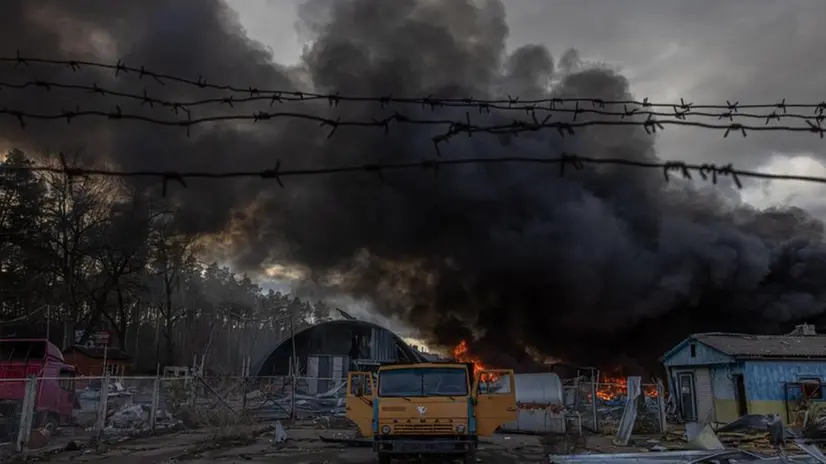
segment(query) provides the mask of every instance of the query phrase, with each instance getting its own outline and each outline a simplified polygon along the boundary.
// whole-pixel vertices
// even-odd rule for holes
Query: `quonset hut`
[[[308,379],[308,393],[319,393],[340,384],[350,370],[371,371],[382,363],[393,362],[419,362],[424,361],[419,353],[394,333],[378,325],[363,321],[350,319],[330,321],[311,326],[282,341],[268,354],[250,369],[250,374],[257,377],[286,376],[291,374],[291,360],[294,345],[298,376]]]

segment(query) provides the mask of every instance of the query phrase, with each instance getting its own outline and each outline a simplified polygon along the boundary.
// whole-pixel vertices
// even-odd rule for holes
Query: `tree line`
[[[249,356],[254,363],[279,341],[312,323],[331,318],[331,309],[322,302],[310,303],[272,290],[264,291],[247,276],[235,274],[227,267],[201,261],[205,237],[185,231],[173,203],[161,196],[157,185],[139,185],[116,178],[81,177],[4,168],[33,166],[33,158],[20,150],[11,150],[0,165],[0,337],[46,337],[61,348],[86,340],[99,330],[107,330],[113,335],[111,347],[132,355],[137,371],[154,371],[158,365],[192,365],[194,359],[206,356],[205,367],[221,372],[239,374],[243,359]],[[58,162],[48,155],[37,164]]]

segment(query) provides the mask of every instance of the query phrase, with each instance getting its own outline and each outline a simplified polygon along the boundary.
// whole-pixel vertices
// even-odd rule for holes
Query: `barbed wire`
[[[183,127],[190,136],[190,128],[197,125],[225,121],[244,121],[259,122],[280,118],[307,120],[329,128],[328,138],[332,137],[339,127],[369,127],[383,129],[387,134],[392,124],[447,126],[445,133],[432,138],[439,158],[413,162],[345,166],[331,168],[280,170],[280,161],[275,168],[258,171],[210,172],[123,171],[69,167],[64,163],[62,167],[31,166],[21,167],[3,166],[2,170],[21,170],[62,173],[69,176],[156,177],[162,180],[165,192],[170,180],[186,187],[185,178],[214,179],[254,177],[274,180],[283,188],[282,177],[361,172],[375,173],[380,176],[386,171],[421,168],[437,171],[439,167],[447,165],[508,163],[557,164],[561,176],[567,168],[582,169],[585,164],[615,165],[662,170],[667,181],[674,172],[690,180],[693,172],[716,183],[718,176],[729,177],[741,188],[740,177],[826,183],[826,178],[737,170],[730,165],[692,164],[681,161],[649,162],[564,155],[558,158],[511,157],[440,159],[439,144],[461,134],[487,133],[510,136],[547,129],[554,129],[563,137],[575,134],[576,129],[594,126],[618,126],[641,127],[650,134],[669,125],[693,127],[723,131],[724,138],[734,131],[745,137],[752,131],[810,132],[823,138],[826,131],[821,125],[826,113],[826,101],[817,103],[787,103],[785,99],[772,104],[744,104],[728,101],[724,104],[696,104],[680,99],[679,103],[658,103],[647,100],[608,100],[596,98],[491,99],[378,96],[372,97],[266,89],[208,83],[202,76],[195,80],[127,65],[121,60],[114,64],[76,60],[61,60],[25,57],[18,51],[15,57],[0,57],[0,63],[12,64],[16,67],[35,64],[66,67],[76,72],[83,68],[95,68],[113,71],[115,77],[125,74],[136,74],[139,79],[150,78],[161,85],[171,82],[208,89],[247,94],[242,99],[231,96],[189,101],[174,101],[151,97],[146,90],[141,94],[117,91],[98,86],[34,80],[18,83],[0,82],[0,90],[36,88],[48,91],[55,88],[83,91],[100,95],[136,100],[151,107],[157,105],[186,113],[186,118],[167,119],[141,114],[124,112],[118,104],[110,111],[77,108],[53,113],[40,113],[0,107],[0,115],[14,117],[24,129],[28,120],[64,120],[69,123],[78,118],[93,117],[115,120],[131,120],[158,125]],[[269,101],[271,105],[296,101],[305,102],[324,100],[333,108],[343,102],[373,102],[385,107],[390,104],[416,104],[434,110],[440,107],[476,108],[481,114],[493,109],[525,111],[530,119],[513,119],[503,123],[484,125],[471,124],[470,111],[465,112],[465,121],[416,118],[395,112],[385,118],[366,120],[346,120],[290,111],[240,113],[193,117],[190,108],[211,104],[223,104],[232,107],[237,103]],[[737,117],[764,120],[764,126],[749,125],[733,122]],[[581,114],[618,117],[616,120],[577,120]],[[806,125],[768,125],[780,119],[802,120]],[[689,116],[728,120],[729,124],[687,120]],[[813,109],[813,115],[791,114],[788,109]],[[739,112],[745,109],[772,109],[771,113],[761,114]],[[568,121],[550,120],[557,113],[571,116]],[[612,106],[622,106],[622,111],[605,109]],[[671,108],[672,112],[656,111],[655,108]],[[541,120],[536,113],[546,113]]]
[[[282,102],[323,100],[334,106],[344,102],[374,102],[385,106],[391,104],[414,104],[434,108],[441,106],[475,107],[481,110],[490,109],[540,110],[545,109],[556,111],[557,105],[572,104],[583,104],[602,109],[608,106],[633,106],[645,108],[673,108],[683,112],[704,109],[726,110],[723,114],[734,113],[748,109],[773,109],[779,111],[778,115],[787,114],[788,109],[812,109],[817,116],[826,113],[826,101],[814,103],[787,103],[785,97],[774,103],[743,104],[738,101],[727,101],[723,104],[696,104],[681,98],[679,103],[652,102],[647,97],[640,100],[627,99],[613,100],[598,98],[579,97],[573,98],[552,97],[536,99],[524,99],[509,97],[505,99],[478,99],[471,96],[460,98],[441,98],[432,96],[400,97],[391,95],[381,96],[366,96],[342,95],[338,93],[319,93],[279,89],[265,89],[253,86],[241,87],[225,84],[210,83],[203,76],[193,79],[149,70],[142,66],[136,67],[127,65],[120,59],[114,64],[81,60],[48,59],[24,56],[18,50],[14,57],[0,56],[0,63],[12,64],[16,67],[35,64],[65,67],[76,72],[84,68],[93,68],[113,71],[115,77],[125,74],[135,74],[140,79],[149,78],[161,85],[173,82],[195,87],[248,95],[247,99],[235,99],[228,97],[191,102],[187,106],[196,106],[204,104],[250,101],[254,98]],[[128,93],[120,93],[121,97],[132,98]],[[770,115],[753,115],[761,119]]]
[[[38,113],[15,109],[0,108],[0,115],[15,117],[23,130],[27,127],[27,119],[38,120],[64,120],[69,123],[78,118],[93,117],[124,121],[129,120],[164,126],[180,127],[186,130],[187,136],[191,136],[191,128],[198,125],[220,122],[237,121],[260,122],[275,119],[295,119],[316,122],[322,127],[330,128],[327,138],[331,138],[340,127],[380,128],[388,135],[392,124],[435,126],[448,126],[444,133],[431,137],[438,153],[440,144],[462,134],[472,135],[478,133],[485,133],[497,135],[516,135],[548,129],[556,130],[562,137],[575,135],[577,129],[600,126],[640,127],[650,134],[663,130],[668,125],[700,128],[724,131],[723,137],[728,137],[731,132],[738,132],[745,138],[748,132],[805,132],[817,134],[822,140],[826,129],[818,123],[806,120],[807,126],[773,125],[756,126],[737,123],[720,124],[683,120],[662,120],[651,117],[643,120],[618,120],[550,121],[550,115],[540,120],[533,114],[531,120],[514,119],[504,123],[488,125],[478,125],[471,123],[470,114],[466,113],[466,121],[415,118],[396,112],[382,119],[360,120],[343,120],[339,117],[335,119],[305,113],[291,112],[264,112],[214,115],[194,118],[190,115],[185,119],[167,119],[134,113],[123,112],[119,106],[115,106],[114,110],[110,111],[77,109],[52,113]]]
[[[573,114],[573,119],[582,114],[586,114],[624,118],[632,116],[686,118],[691,117],[733,120],[737,118],[762,120],[767,124],[784,119],[808,120],[820,123],[825,119],[826,102],[813,105],[814,113],[810,115],[795,113],[773,111],[768,113],[741,113],[736,103],[721,107],[727,110],[715,112],[699,111],[685,103],[675,104],[638,102],[642,108],[671,106],[672,112],[646,110],[623,103],[621,111],[601,109],[606,107],[606,102],[591,107],[582,107],[579,101],[574,102],[574,108],[565,108],[562,104],[549,106],[487,103],[452,102],[434,99],[430,99],[426,102],[403,101],[402,103],[420,103],[424,108],[433,111],[443,107],[454,108],[476,108],[480,114],[489,113],[493,110],[524,112],[528,114],[535,112],[563,114]],[[211,105],[225,105],[233,108],[238,104],[257,102],[266,102],[272,105],[299,101],[303,102],[326,99],[329,107],[337,106],[336,98],[349,98],[318,95],[318,98],[282,98],[277,95],[266,96],[260,95],[237,98],[233,96],[208,98],[196,100],[180,101],[152,97],[145,87],[141,94],[108,89],[95,83],[91,85],[39,80],[29,80],[21,83],[0,82],[0,90],[14,90],[37,89],[49,92],[53,89],[59,89],[81,91],[86,93],[137,101],[152,108],[156,106],[170,108],[174,113],[183,112],[189,114],[192,108]],[[355,101],[371,101],[383,104],[384,97],[353,97]],[[610,106],[616,102],[607,102]]]
[[[25,171],[63,174],[69,177],[96,176],[128,178],[148,177],[160,179],[163,183],[163,193],[166,194],[168,183],[174,182],[187,189],[186,179],[204,179],[217,180],[235,178],[256,178],[275,181],[280,187],[285,188],[282,178],[353,173],[366,173],[376,175],[380,180],[384,180],[383,174],[392,171],[420,169],[438,174],[440,167],[466,165],[521,164],[554,165],[558,167],[557,175],[563,177],[570,168],[577,171],[584,169],[586,165],[607,165],[656,170],[660,170],[666,181],[670,181],[674,175],[693,181],[695,173],[703,180],[717,184],[720,178],[729,178],[737,188],[743,188],[741,178],[796,181],[826,184],[826,177],[784,174],[736,169],[732,164],[718,165],[707,163],[690,163],[683,161],[641,161],[618,158],[593,158],[564,153],[557,157],[529,157],[525,156],[473,157],[449,159],[442,158],[392,163],[358,164],[324,168],[283,169],[279,160],[273,168],[258,170],[210,172],[206,171],[115,170],[71,167],[66,164],[65,158],[61,156],[62,166],[22,166],[0,165],[0,173]]]

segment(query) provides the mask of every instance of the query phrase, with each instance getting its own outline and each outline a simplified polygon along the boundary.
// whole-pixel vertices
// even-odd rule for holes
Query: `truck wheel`
[[[11,400],[0,401],[0,417],[2,417],[2,424],[0,424],[0,438],[4,438],[12,442],[17,439],[18,430],[21,419],[19,408],[20,406],[18,402]]]
[[[59,425],[59,421],[57,417],[45,411],[40,411],[42,412],[38,412],[33,423],[33,429],[44,429],[48,430],[50,434],[54,435],[57,431]]]
[[[392,459],[391,455],[384,453],[379,453],[378,456],[378,463],[381,464],[391,464],[392,460]]]
[[[42,428],[45,428],[49,432],[52,437],[57,433],[59,426],[59,422],[57,418],[53,415],[49,414],[45,419],[44,423],[42,424]]]

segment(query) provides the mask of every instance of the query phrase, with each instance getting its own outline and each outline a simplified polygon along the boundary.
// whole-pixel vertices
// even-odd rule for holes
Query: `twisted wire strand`
[[[716,105],[726,111],[696,111],[713,105],[701,105],[636,102],[611,102],[601,101],[600,105],[581,106],[583,99],[559,99],[558,104],[517,104],[518,98],[507,104],[497,103],[491,100],[471,102],[467,101],[449,101],[430,98],[426,101],[413,99],[401,99],[393,103],[416,104],[432,111],[445,107],[450,108],[476,109],[479,114],[489,113],[493,110],[502,111],[517,111],[529,114],[536,112],[575,115],[585,114],[624,118],[631,116],[684,119],[691,117],[732,121],[736,118],[763,120],[765,124],[784,119],[806,120],[820,123],[825,119],[824,106],[816,104],[812,115],[798,113],[778,112],[776,105],[747,105],[745,107],[774,108],[770,113],[741,113],[736,105]],[[154,97],[144,88],[141,94],[108,89],[95,83],[90,85],[39,80],[30,80],[20,83],[0,82],[0,89],[13,90],[38,89],[48,92],[54,89],[72,90],[108,97],[137,101],[152,108],[156,106],[168,108],[175,112],[189,113],[194,108],[212,105],[225,105],[233,108],[237,105],[255,102],[267,102],[272,106],[277,103],[304,102],[326,100],[330,107],[338,106],[336,99],[347,102],[373,102],[387,106],[386,97],[346,97],[316,94],[310,97],[252,95],[243,97],[227,96],[184,101],[162,99]],[[668,106],[673,110],[669,112],[645,109]],[[571,100],[576,100],[572,109],[563,106]],[[604,107],[622,106],[621,110]],[[802,107],[798,105],[788,105],[794,107]]]
[[[715,109],[733,113],[746,109],[773,109],[785,114],[789,109],[811,109],[818,115],[826,112],[826,101],[798,103],[787,103],[785,97],[776,102],[746,104],[735,101],[727,101],[723,104],[696,104],[681,98],[679,103],[652,102],[647,97],[640,100],[627,99],[617,100],[584,97],[570,98],[551,97],[538,99],[524,99],[509,97],[505,99],[479,99],[469,96],[462,98],[440,98],[432,96],[404,97],[389,95],[376,97],[370,96],[342,95],[336,92],[330,93],[318,93],[279,89],[267,89],[251,86],[243,87],[209,82],[201,76],[194,79],[153,71],[143,66],[127,66],[122,59],[113,64],[92,61],[52,59],[25,56],[18,50],[15,56],[0,56],[0,63],[11,64],[16,67],[33,65],[33,64],[64,67],[76,71],[87,68],[113,71],[116,78],[125,73],[137,75],[139,79],[148,78],[161,85],[171,82],[202,88],[244,94],[251,97],[264,96],[269,99],[275,98],[281,101],[300,101],[325,100],[334,105],[343,102],[374,102],[386,105],[393,103],[426,105],[432,107],[451,104],[484,109],[498,104],[503,110],[521,104],[520,110],[548,107],[552,109],[557,105],[576,103],[602,108],[609,106],[634,106],[646,108],[675,108],[682,110]]]
[[[422,170],[437,173],[443,167],[469,165],[516,164],[554,165],[558,167],[557,175],[564,176],[569,169],[582,170],[588,165],[608,165],[655,170],[659,170],[668,182],[675,176],[691,180],[696,173],[702,179],[716,184],[721,178],[728,178],[739,188],[743,187],[741,178],[806,182],[826,184],[826,177],[770,173],[737,169],[730,164],[721,166],[705,163],[700,164],[681,161],[640,161],[617,158],[599,158],[585,157],[572,154],[563,154],[558,157],[503,156],[499,157],[473,157],[449,159],[440,158],[391,163],[345,165],[336,167],[320,168],[283,169],[279,160],[272,169],[212,172],[208,171],[180,171],[138,170],[132,171],[73,167],[67,166],[62,156],[63,166],[18,166],[0,165],[0,174],[23,171],[57,173],[71,177],[96,176],[127,178],[147,177],[161,179],[165,195],[168,183],[174,182],[186,188],[186,179],[223,180],[233,178],[256,178],[275,181],[280,187],[284,188],[283,178],[339,174],[366,173],[375,175],[382,180],[385,172],[406,170]]]
[[[119,105],[111,111],[74,109],[51,113],[39,113],[16,109],[0,108],[0,116],[14,117],[24,130],[28,124],[27,120],[43,120],[47,121],[64,120],[69,123],[78,118],[103,118],[113,121],[136,121],[163,126],[186,128],[188,136],[192,127],[216,122],[243,121],[256,123],[277,119],[294,119],[315,122],[330,129],[327,137],[331,138],[340,127],[378,128],[388,134],[392,124],[446,127],[445,132],[431,138],[438,150],[438,145],[462,134],[472,135],[478,133],[485,133],[497,135],[516,134],[550,129],[556,131],[562,137],[575,135],[577,129],[599,126],[609,126],[642,127],[648,134],[663,130],[667,126],[683,126],[723,131],[723,137],[728,137],[732,131],[746,137],[749,132],[795,132],[817,134],[822,140],[826,128],[807,119],[807,126],[777,125],[747,125],[739,123],[711,123],[683,120],[660,120],[650,117],[644,120],[626,120],[551,121],[550,115],[540,120],[533,114],[531,120],[515,119],[506,123],[486,125],[472,124],[468,112],[465,121],[445,119],[428,119],[409,117],[397,112],[383,119],[359,120],[344,120],[297,112],[260,112],[210,115],[202,117],[164,118],[122,111]]]

